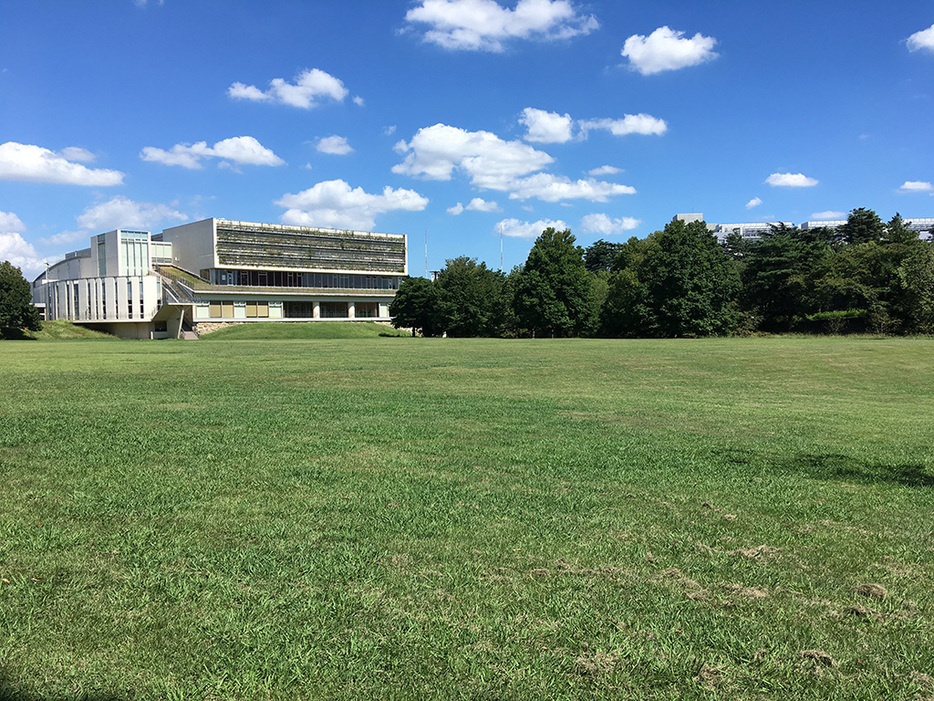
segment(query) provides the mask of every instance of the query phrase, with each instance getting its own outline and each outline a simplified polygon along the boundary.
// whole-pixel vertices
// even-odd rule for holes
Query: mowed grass
[[[934,342],[927,339],[782,338],[662,341],[390,339],[314,341],[3,343],[0,347],[0,698],[188,699],[537,698],[921,699],[934,695],[934,410]]]
[[[318,322],[257,322],[232,325],[204,335],[199,340],[219,341],[242,340],[286,340],[357,339],[385,336],[394,337],[411,335],[407,332],[381,323],[358,321],[353,323],[320,321]]]

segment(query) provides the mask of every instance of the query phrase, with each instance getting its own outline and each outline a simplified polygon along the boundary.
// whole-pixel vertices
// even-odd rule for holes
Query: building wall
[[[34,290],[34,299],[46,305],[46,320],[65,319],[77,322],[130,321],[150,321],[157,311],[161,300],[160,280],[154,275],[100,277],[53,281],[47,282]]]
[[[215,252],[215,226],[216,220],[212,218],[163,230],[160,240],[172,243],[172,254],[177,264],[184,269],[197,274],[204,269],[209,269],[217,267]]]

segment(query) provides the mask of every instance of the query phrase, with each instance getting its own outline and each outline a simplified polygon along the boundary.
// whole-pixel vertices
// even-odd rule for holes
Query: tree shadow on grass
[[[841,454],[801,454],[770,460],[764,460],[752,451],[737,449],[723,449],[715,453],[720,460],[733,467],[740,466],[755,467],[766,472],[779,472],[796,474],[819,480],[837,480],[864,483],[888,483],[917,488],[934,487],[934,474],[926,470],[924,465],[916,463],[891,464],[865,461]]]
[[[0,340],[28,340],[32,341],[37,340],[21,329],[17,328],[0,328]]]
[[[821,455],[806,454],[793,457],[788,462],[787,469],[804,473],[816,479],[835,479],[866,483],[886,482],[909,487],[934,487],[934,476],[926,470],[924,465],[913,463],[893,464],[862,461],[849,456],[837,454],[827,454]]]
[[[80,692],[67,694],[55,693],[46,694],[22,688],[12,681],[4,671],[0,668],[0,701],[123,701],[134,698],[132,692],[119,696],[114,694],[102,692]]]

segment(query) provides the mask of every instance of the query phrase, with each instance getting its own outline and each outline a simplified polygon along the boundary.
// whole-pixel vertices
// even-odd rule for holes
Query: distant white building
[[[120,229],[91,237],[91,247],[67,254],[64,260],[51,266],[33,282],[33,300],[48,320],[66,319],[124,337],[137,338],[179,337],[183,330],[200,331],[228,323],[274,320],[390,320],[389,305],[407,271],[406,235],[326,229],[214,219],[209,219],[164,230],[161,234]]]
[[[714,232],[722,243],[730,233],[738,233],[744,239],[760,239],[764,233],[768,233],[773,226],[779,226],[783,224],[789,227],[794,227],[793,223],[789,222],[754,222],[750,223],[737,223],[715,224]]]

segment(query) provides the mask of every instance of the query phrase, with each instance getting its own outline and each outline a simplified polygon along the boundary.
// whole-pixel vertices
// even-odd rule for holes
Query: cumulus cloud
[[[505,8],[493,0],[422,0],[421,4],[406,12],[405,19],[412,25],[427,25],[423,40],[450,50],[466,50],[500,52],[504,50],[506,41],[518,39],[554,40],[589,34],[600,26],[594,16],[579,13],[569,0],[518,0],[514,9]]]
[[[83,229],[95,231],[104,231],[119,228],[132,228],[151,230],[166,220],[186,221],[188,217],[170,206],[163,204],[133,201],[123,196],[116,196],[109,201],[88,207],[77,219],[78,226]]]
[[[456,205],[447,209],[448,213],[457,216],[466,211],[493,212],[500,211],[499,205],[494,201],[488,201],[478,197],[471,200],[465,208],[459,201]]]
[[[620,174],[624,170],[607,164],[590,170],[588,174],[592,176],[600,176]]]
[[[828,211],[824,211],[812,213],[810,217],[811,220],[833,220],[846,219],[847,215],[845,212],[829,210]]]
[[[278,166],[286,163],[270,150],[264,147],[253,136],[240,136],[222,140],[210,147],[203,141],[192,144],[177,144],[168,150],[148,146],[143,148],[140,156],[142,160],[192,169],[202,169],[201,161],[206,158],[218,158],[228,165],[257,165]]]
[[[282,216],[283,223],[296,225],[370,230],[374,227],[376,216],[391,211],[423,211],[429,200],[412,190],[385,187],[382,194],[367,194],[361,187],[353,188],[342,179],[318,182],[312,187],[296,194],[288,193],[274,203],[288,209]]]
[[[934,191],[934,187],[931,182],[923,181],[906,181],[899,189],[903,192],[929,192]]]
[[[60,151],[60,155],[67,160],[82,163],[88,163],[96,160],[96,154],[86,149],[79,147],[66,147]]]
[[[529,107],[524,109],[519,121],[527,127],[526,140],[531,142],[548,143],[564,143],[571,140],[573,121],[569,114],[562,115]]]
[[[355,151],[349,144],[346,138],[335,135],[320,138],[316,146],[317,151],[328,154],[337,155],[346,155]]]
[[[608,197],[625,194],[635,194],[636,190],[630,186],[600,181],[593,178],[575,180],[546,173],[539,173],[513,181],[508,188],[510,191],[509,198],[525,200],[532,197],[548,202],[556,202],[568,199],[582,199],[599,202],[606,202]]]
[[[116,170],[91,169],[51,150],[34,145],[22,144],[13,141],[0,144],[0,180],[20,181],[92,186],[110,186],[122,184],[124,174]],[[89,153],[80,148],[79,157]],[[75,150],[65,149],[74,156]]]
[[[643,221],[632,217],[610,218],[607,214],[600,213],[598,214],[590,214],[583,217],[581,222],[582,230],[586,233],[597,233],[603,235],[617,235],[637,228]]]
[[[647,114],[641,113],[636,115],[626,114],[622,119],[602,119],[584,120],[580,122],[581,128],[585,131],[593,129],[609,131],[613,136],[623,136],[631,134],[650,135],[663,135],[667,130],[667,125],[665,121]]]
[[[8,261],[16,267],[20,268],[26,278],[32,280],[46,267],[33,245],[25,240],[20,233],[26,228],[17,215],[11,212],[0,211],[0,261]]]
[[[924,30],[919,31],[909,36],[906,42],[909,50],[913,52],[921,50],[934,52],[934,24],[932,26]]]
[[[341,80],[319,69],[306,69],[297,76],[294,83],[290,83],[280,78],[271,79],[269,89],[264,91],[252,85],[236,82],[228,88],[227,93],[231,98],[288,105],[305,109],[316,107],[324,99],[332,99],[338,102],[344,101],[348,93]],[[362,103],[362,98],[354,98],[355,103],[359,99]]]
[[[393,167],[394,173],[434,180],[450,180],[455,169],[466,173],[474,186],[505,191],[515,178],[540,170],[554,161],[550,155],[518,141],[504,141],[494,134],[486,131],[471,132],[439,123],[433,126],[420,129],[408,143],[400,141],[395,150],[406,155],[404,162]]]
[[[616,136],[624,136],[632,134],[649,135],[663,135],[668,129],[665,121],[647,114],[626,114],[621,118],[586,119],[575,122],[569,114],[560,114],[526,107],[518,121],[527,127],[527,133],[524,138],[530,142],[553,143],[565,143],[573,139],[575,123],[579,133],[577,138],[586,139],[590,130],[605,130]]]
[[[590,179],[573,181],[565,177],[539,172],[554,161],[550,155],[518,141],[504,141],[494,134],[485,131],[471,132],[441,124],[419,130],[410,142],[401,141],[395,146],[398,153],[405,154],[405,160],[392,168],[394,173],[435,180],[450,180],[455,171],[467,174],[472,185],[484,189],[508,192],[511,199],[526,199],[534,197],[551,203],[566,199],[586,199],[594,201],[605,201],[607,197],[636,192],[632,187]]]
[[[643,75],[649,75],[669,70],[674,70],[696,65],[713,60],[719,55],[712,50],[718,40],[697,33],[691,38],[684,38],[684,32],[673,30],[666,25],[654,30],[649,36],[639,35],[630,36],[625,42],[621,54],[629,60],[632,67]]]
[[[765,182],[772,187],[809,187],[817,185],[819,181],[800,173],[773,173],[767,178]]]
[[[746,209],[751,209],[759,206],[764,202],[760,197],[755,197],[750,200],[745,205]]]
[[[523,221],[513,218],[509,218],[498,223],[495,228],[495,233],[499,235],[500,231],[505,236],[532,240],[540,236],[545,229],[550,227],[560,231],[570,228],[563,220],[555,220],[545,219],[532,222]]]

